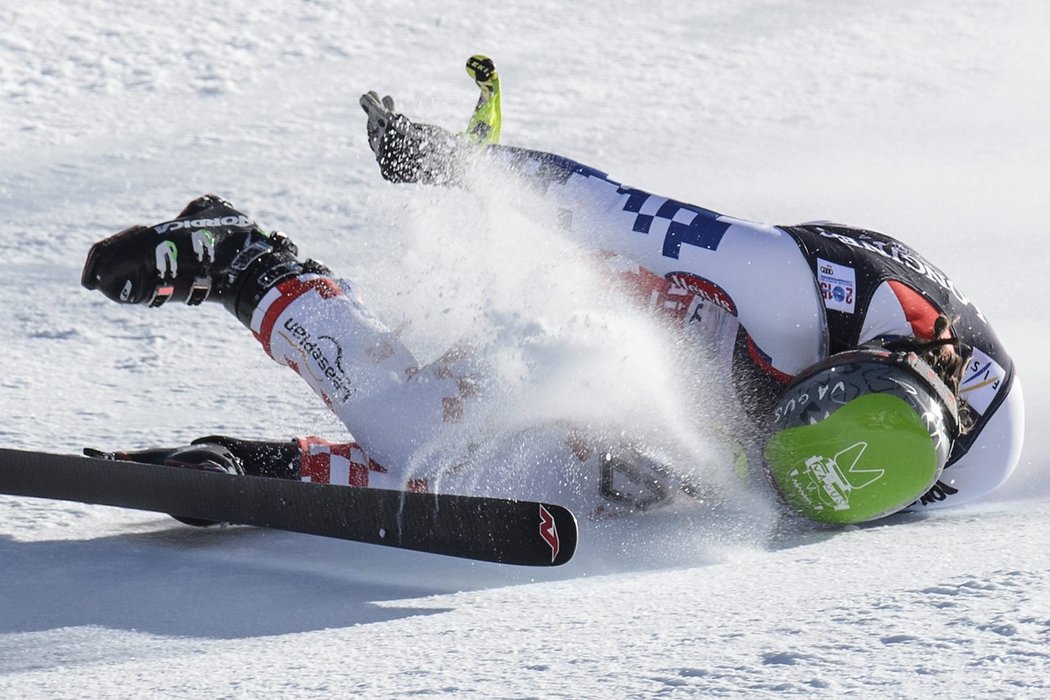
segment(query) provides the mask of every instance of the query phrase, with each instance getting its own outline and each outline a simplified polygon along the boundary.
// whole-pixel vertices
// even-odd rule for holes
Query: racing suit
[[[941,479],[913,507],[925,509],[965,503],[991,492],[1006,480],[1018,462],[1023,436],[1023,397],[1014,365],[980,310],[939,269],[898,241],[875,232],[827,223],[780,226],[759,225],[626,186],[589,167],[554,154],[493,145],[487,154],[542,194],[557,211],[557,221],[566,234],[621,261],[621,277],[665,313],[670,312],[718,357],[721,369],[732,378],[729,392],[759,434],[774,400],[795,375],[829,355],[872,341],[904,336],[931,341],[935,319],[942,314],[951,320],[953,335],[971,350],[958,386],[973,420],[968,431],[957,438]],[[349,282],[305,276],[277,284],[256,308],[251,328],[272,358],[293,368],[318,392],[358,439],[357,452],[337,458],[323,444],[319,449],[326,464],[340,463],[339,477],[326,470],[324,480],[363,486],[478,491],[478,484],[457,482],[457,465],[443,464],[444,483],[435,472],[419,471],[420,451],[457,422],[483,389],[481,360],[466,350],[453,350],[434,364],[420,368],[405,346],[360,303]],[[572,433],[549,427],[543,437],[564,449],[543,459],[550,463],[505,480],[507,493],[497,485],[482,489],[489,495],[552,498],[542,483],[561,458],[587,464],[601,451]],[[594,481],[602,499],[648,508],[672,491],[660,485],[628,497],[623,489],[609,487],[608,457]],[[760,463],[760,440],[746,449],[753,471]]]

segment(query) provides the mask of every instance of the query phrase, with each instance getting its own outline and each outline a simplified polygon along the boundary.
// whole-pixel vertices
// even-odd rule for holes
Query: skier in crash
[[[474,167],[498,167],[555,206],[564,234],[634,267],[619,266],[619,278],[672,315],[693,340],[711,350],[747,420],[733,428],[755,478],[770,486],[791,511],[829,524],[865,522],[908,508],[921,510],[965,503],[991,492],[1006,480],[1018,462],[1023,436],[1023,397],[1014,365],[982,313],[938,268],[900,242],[879,233],[835,224],[763,226],[626,186],[597,170],[559,155],[499,145],[410,121],[395,110],[393,100],[369,93],[362,97],[370,143],[384,179],[467,187]],[[485,359],[459,349],[424,367],[359,299],[353,285],[312,260],[303,260],[287,236],[263,231],[252,219],[213,194],[192,201],[174,220],[151,226],[134,226],[92,246],[81,283],[120,303],[146,304],[219,302],[253,333],[270,357],[301,375],[351,431],[357,442],[335,444],[314,437],[272,442],[210,436],[180,448],[111,453],[116,458],[354,486],[456,492],[463,464],[492,455],[476,448],[420,470],[419,450],[473,410],[484,410]],[[637,452],[616,450],[564,426],[549,426],[524,439],[551,440],[564,449],[564,472],[495,485],[489,495],[555,500],[559,490],[576,489],[570,504],[590,514],[650,509],[690,493],[692,485],[675,475],[675,465],[654,465]],[[611,477],[626,472],[630,477],[625,488]]]

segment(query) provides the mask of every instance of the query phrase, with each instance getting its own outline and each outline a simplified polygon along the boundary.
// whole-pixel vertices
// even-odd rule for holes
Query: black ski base
[[[7,449],[0,449],[0,493],[113,506],[171,514],[189,518],[278,529],[483,561],[530,566],[556,566],[568,562],[574,554],[578,536],[575,518],[569,510],[553,504],[493,498],[419,493],[316,484],[281,479],[245,476],[76,456]]]

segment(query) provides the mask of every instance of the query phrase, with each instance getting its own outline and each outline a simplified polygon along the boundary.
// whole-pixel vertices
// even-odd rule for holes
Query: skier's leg
[[[615,476],[625,473],[624,459],[610,462],[614,441],[602,440],[598,448],[566,425],[546,425],[531,431],[502,432],[466,449],[453,437],[447,452],[435,452],[433,443],[443,425],[460,422],[477,390],[483,367],[467,352],[452,352],[422,369],[401,343],[356,297],[350,284],[332,279],[319,264],[299,261],[289,241],[262,233],[252,222],[219,199],[199,201],[188,216],[149,228],[134,228],[97,244],[89,255],[83,278],[86,287],[103,291],[110,299],[127,303],[219,300],[250,328],[271,358],[297,371],[352,431],[359,443],[334,444],[314,437],[287,443],[251,442],[220,436],[203,437],[192,446],[156,451],[151,460],[171,464],[173,456],[184,455],[178,465],[211,468],[217,454],[230,454],[251,474],[362,486],[541,498],[571,503],[584,512],[650,508],[672,491],[654,487],[629,498]],[[426,458],[424,472],[410,471],[421,447]],[[144,453],[113,453],[114,458],[147,459]],[[636,477],[634,481],[651,483],[657,477]]]
[[[423,370],[399,340],[360,303],[347,283],[333,280],[324,266],[297,258],[295,246],[283,236],[263,233],[251,220],[217,197],[207,196],[194,201],[177,219],[150,227],[134,227],[95,244],[89,254],[82,280],[86,288],[98,289],[115,302],[160,305],[171,299],[195,304],[207,300],[219,301],[243,323],[251,328],[272,358],[298,372],[352,431],[371,459],[385,465],[406,465],[412,452],[444,422],[457,420],[474,386],[467,375],[468,357],[452,354]]]
[[[419,447],[427,442],[442,424],[460,419],[464,400],[474,393],[470,353],[451,353],[422,369],[403,345],[360,301],[349,283],[324,276],[307,274],[287,278],[268,290],[252,314],[250,328],[272,359],[295,370],[347,426],[372,458],[383,465],[405,465]]]

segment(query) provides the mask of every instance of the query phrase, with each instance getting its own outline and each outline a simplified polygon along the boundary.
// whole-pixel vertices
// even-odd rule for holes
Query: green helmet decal
[[[788,428],[775,433],[767,442],[764,454],[768,475],[789,505],[801,514],[816,521],[840,524],[857,523],[875,519],[898,510],[917,499],[932,486],[940,472],[941,462],[936,445],[924,420],[907,401],[888,393],[872,393],[853,399],[820,421]]]

